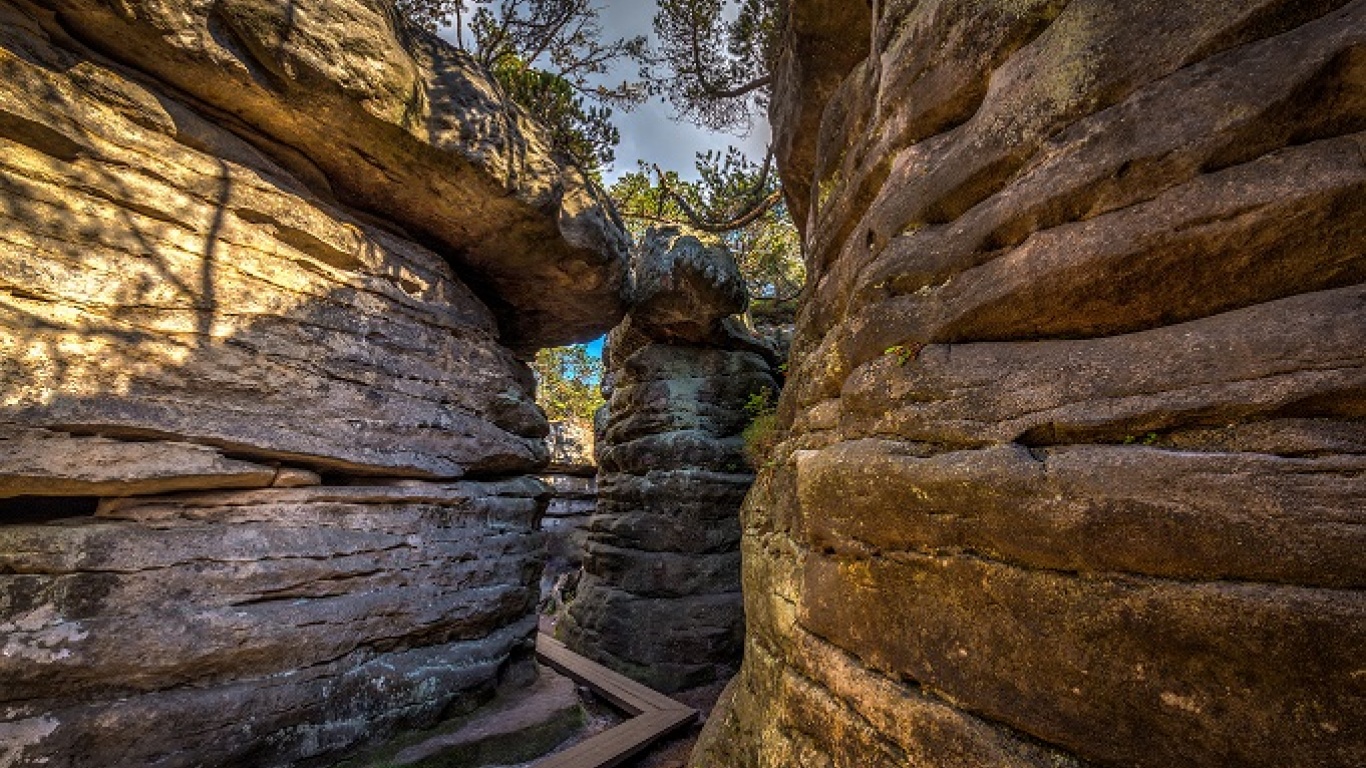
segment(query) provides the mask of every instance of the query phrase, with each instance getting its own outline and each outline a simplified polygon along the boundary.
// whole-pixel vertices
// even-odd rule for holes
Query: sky
[[[697,153],[709,150],[721,150],[730,145],[740,145],[755,161],[762,160],[768,138],[767,121],[760,115],[748,137],[713,132],[673,120],[671,108],[657,97],[628,114],[617,110],[614,115],[621,137],[613,167],[603,175],[609,184],[622,174],[637,170],[637,160],[660,165],[664,170],[677,170],[683,178],[696,179],[694,161]],[[604,37],[612,39],[642,35],[652,36],[651,24],[656,3],[639,0],[598,0],[596,5],[602,9],[600,20]],[[615,81],[638,74],[636,65],[629,65],[616,72]]]
[[[619,174],[636,170],[638,158],[657,164],[667,170],[677,170],[686,178],[696,178],[693,165],[697,151],[722,150],[729,145],[739,145],[755,160],[762,160],[768,139],[767,121],[760,115],[750,136],[743,138],[728,134],[720,134],[673,120],[670,107],[657,97],[628,114],[617,114],[622,139],[612,173],[607,174],[609,181]],[[637,0],[600,0],[602,28],[605,36],[613,38],[652,34],[651,24],[656,4]],[[629,68],[623,75],[630,76],[636,73]]]

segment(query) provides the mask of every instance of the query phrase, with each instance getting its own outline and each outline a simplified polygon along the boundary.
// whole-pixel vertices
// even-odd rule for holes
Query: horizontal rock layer
[[[544,486],[532,479],[494,483],[431,484],[412,481],[393,485],[213,492],[106,501],[95,516],[42,525],[0,525],[0,624],[5,642],[0,655],[0,729],[38,728],[44,735],[9,753],[10,765],[86,766],[284,765],[334,752],[405,726],[428,724],[449,707],[469,706],[490,692],[510,659],[521,659],[532,634],[542,538],[537,529]]]
[[[26,429],[0,424],[0,498],[23,496],[81,497],[86,496],[128,496],[182,490],[214,488],[255,488],[320,484],[321,478],[314,473],[294,468],[271,467],[223,457],[218,451],[205,446],[169,441],[136,442],[95,437],[81,437],[40,429]]]
[[[694,766],[1104,766],[1111,768],[1353,765],[1366,757],[1361,659],[1366,652],[1366,483],[1366,2],[1227,0],[1216,2],[886,2],[867,10],[804,0],[795,3],[772,113],[787,193],[800,213],[812,283],[798,318],[778,459],[760,475],[743,511],[747,630],[745,666],[707,726]]]

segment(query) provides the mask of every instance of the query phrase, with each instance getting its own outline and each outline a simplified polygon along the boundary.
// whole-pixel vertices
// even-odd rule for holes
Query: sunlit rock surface
[[[550,422],[548,435],[546,439],[549,462],[544,469],[549,473],[582,476],[592,476],[596,473],[595,438],[593,424],[575,418]]]
[[[797,0],[772,108],[785,186],[802,221],[812,285],[798,318],[778,461],[761,473],[743,511],[747,631],[744,667],[711,719],[692,764],[715,766],[1105,766],[1109,768],[1347,766],[1366,760],[1366,399],[1366,2],[1176,1],[886,2],[873,5]]]
[[[61,29],[90,47],[210,106],[212,121],[241,128],[316,193],[370,213],[406,231],[449,257],[499,315],[507,345],[523,349],[591,339],[607,329],[620,313],[627,239],[617,220],[577,171],[552,158],[544,132],[502,97],[465,55],[432,37],[403,29],[389,0],[167,0],[131,4],[76,0],[58,0],[44,4]]]
[[[455,52],[435,41],[399,30],[385,2],[28,2],[0,0],[0,766],[155,766],[324,764],[355,744],[477,705],[502,681],[525,679],[540,574],[545,486],[532,477],[546,464],[545,425],[523,357],[535,345],[594,336],[616,323],[624,305],[624,234],[573,170],[553,162],[540,132]]]
[[[626,321],[609,335],[605,356],[609,401],[597,447],[599,463],[597,508],[588,531],[579,590],[558,630],[571,647],[659,690],[673,691],[722,679],[736,667],[742,636],[738,508],[753,478],[739,435],[751,417],[743,408],[751,395],[776,387],[772,374],[772,352],[759,339],[743,334],[731,316],[745,308],[746,296],[738,269],[728,251],[704,247],[697,239],[666,228],[647,237],[633,266],[635,304]]]
[[[230,123],[208,108],[196,111],[60,35],[61,26],[5,6],[0,137],[8,143],[0,164],[4,229],[0,337],[4,419],[76,432],[140,438],[173,435],[249,457],[359,473],[439,477],[534,468],[544,462],[544,422],[531,397],[532,377],[502,344],[494,315],[437,254],[371,222],[370,215],[322,198],[261,150],[215,123]]]

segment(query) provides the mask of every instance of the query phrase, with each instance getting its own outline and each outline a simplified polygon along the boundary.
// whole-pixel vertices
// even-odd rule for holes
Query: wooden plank
[[[606,667],[573,652],[557,640],[541,633],[537,640],[537,656],[547,665],[595,689],[611,702],[633,715],[652,710],[687,708],[674,700]]]
[[[612,768],[637,755],[656,741],[692,723],[696,717],[696,712],[677,710],[656,710],[636,717],[612,729],[535,763],[533,768]]]
[[[613,768],[639,753],[658,740],[695,722],[698,715],[697,711],[622,675],[575,653],[555,639],[540,633],[537,640],[537,656],[544,663],[592,689],[634,717],[621,725],[535,763],[533,768]]]

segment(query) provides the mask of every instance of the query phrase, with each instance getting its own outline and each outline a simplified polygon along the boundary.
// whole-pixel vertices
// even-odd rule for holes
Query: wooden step
[[[620,674],[569,650],[564,644],[542,632],[537,639],[537,656],[540,661],[593,690],[633,717],[625,723],[535,763],[533,768],[609,768],[619,765],[660,739],[694,723],[699,715],[697,711]]]

